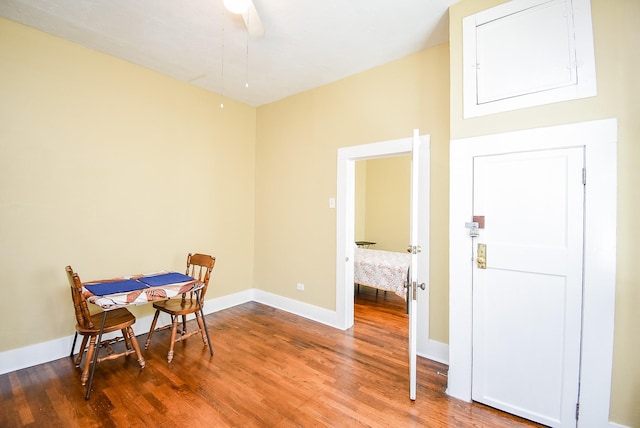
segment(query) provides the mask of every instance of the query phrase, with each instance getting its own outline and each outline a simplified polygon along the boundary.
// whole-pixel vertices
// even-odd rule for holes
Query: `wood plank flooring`
[[[92,394],[88,401],[84,400],[85,389],[80,384],[80,372],[69,357],[0,376],[0,427],[206,427],[521,427],[539,426],[532,423],[476,403],[470,404],[449,397],[445,394],[447,366],[419,357],[417,400],[413,403],[408,397],[407,324],[404,301],[396,296],[361,287],[356,299],[354,328],[343,332],[258,303],[248,303],[209,315],[206,319],[215,353],[212,357],[197,335],[176,346],[172,364],[165,362],[170,331],[155,333],[150,349],[143,353],[148,365],[141,371],[134,357],[104,362],[97,366]],[[139,343],[144,343],[147,335],[137,331]]]

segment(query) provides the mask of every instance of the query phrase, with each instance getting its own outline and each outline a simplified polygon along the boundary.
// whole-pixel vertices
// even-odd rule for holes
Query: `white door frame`
[[[450,156],[450,257],[449,365],[447,394],[471,402],[472,356],[472,268],[469,235],[464,223],[471,221],[472,214],[473,177],[472,162],[475,156],[533,150],[585,146],[586,175],[585,214],[582,352],[581,363],[580,416],[578,427],[602,427],[608,424],[610,402],[615,308],[616,260],[617,170],[617,119],[602,120],[462,139],[451,141]]]
[[[348,329],[354,325],[354,296],[353,287],[354,279],[353,270],[355,223],[355,161],[408,154],[412,154],[412,137],[348,147],[338,149],[337,174],[336,229],[337,233],[336,244],[336,322],[339,328]],[[419,324],[417,350],[419,355],[425,355],[428,341],[429,323],[428,305],[429,293],[424,291],[420,297],[425,300],[427,310],[422,310],[419,314]],[[430,156],[420,156],[420,167],[422,171],[427,171],[425,175],[429,178],[430,164]],[[420,180],[418,192],[422,195],[429,195],[429,180]],[[420,229],[425,235],[419,237],[420,242],[429,242],[428,227]],[[426,142],[426,152],[430,151],[430,135],[424,135],[419,137]],[[429,211],[429,197],[423,197],[422,202]],[[428,278],[422,277],[424,281],[428,284]]]

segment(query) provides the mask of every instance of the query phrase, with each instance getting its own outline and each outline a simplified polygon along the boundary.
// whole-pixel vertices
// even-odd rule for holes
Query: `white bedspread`
[[[406,298],[406,292],[404,285],[407,278],[407,273],[410,266],[411,255],[408,253],[403,253],[361,248],[355,248],[354,271],[354,283],[393,292],[401,297]]]

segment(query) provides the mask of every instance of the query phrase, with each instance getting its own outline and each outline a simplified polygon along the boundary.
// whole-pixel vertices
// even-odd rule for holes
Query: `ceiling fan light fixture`
[[[247,13],[250,4],[250,0],[224,0],[223,2],[226,9],[230,12],[236,14],[242,14]]]

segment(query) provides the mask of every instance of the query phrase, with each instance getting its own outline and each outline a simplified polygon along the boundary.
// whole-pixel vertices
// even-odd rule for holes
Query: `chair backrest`
[[[72,267],[67,265],[66,271],[71,290],[77,323],[82,328],[89,329],[93,329],[94,325],[91,321],[91,316],[87,302],[82,293],[82,283],[77,273],[74,273]]]
[[[190,276],[204,283],[204,287],[200,291],[200,300],[204,299],[208,286],[212,270],[215,264],[215,257],[208,255],[198,253],[194,254],[189,253],[187,259],[187,264],[186,275]]]

